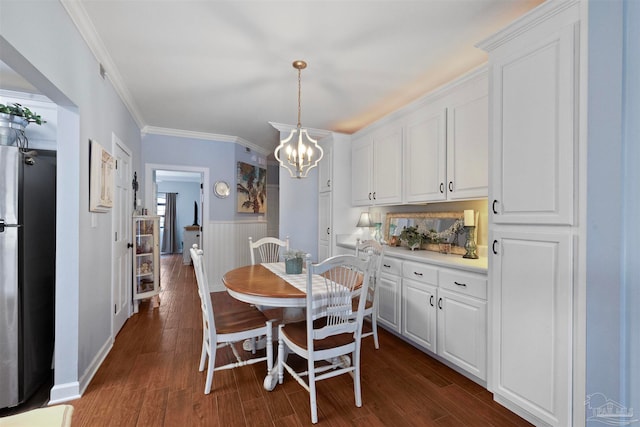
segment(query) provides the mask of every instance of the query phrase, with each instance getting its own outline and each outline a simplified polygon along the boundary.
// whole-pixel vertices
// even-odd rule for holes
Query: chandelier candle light
[[[276,149],[274,154],[280,165],[288,170],[292,178],[305,178],[311,169],[317,166],[318,162],[323,158],[323,151],[316,141],[309,136],[307,129],[302,129],[301,124],[301,70],[307,68],[307,62],[300,60],[293,61],[293,67],[298,70],[298,117],[297,128],[292,130],[289,136],[281,141]],[[284,148],[285,158],[280,157]],[[317,151],[317,156],[313,153]]]

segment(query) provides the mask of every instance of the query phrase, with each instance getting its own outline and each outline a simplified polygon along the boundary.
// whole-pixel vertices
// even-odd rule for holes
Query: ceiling
[[[302,73],[302,125],[309,128],[352,133],[390,112],[486,61],[486,55],[473,45],[539,4],[543,0],[367,0],[225,1],[165,0],[161,1],[107,0],[61,0],[141,128],[146,132],[237,139],[270,152],[277,146],[279,133],[269,122],[293,125],[297,123],[297,71],[292,66],[293,60],[304,59],[309,65]]]

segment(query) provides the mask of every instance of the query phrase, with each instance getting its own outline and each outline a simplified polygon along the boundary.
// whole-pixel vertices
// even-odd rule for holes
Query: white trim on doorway
[[[208,223],[209,219],[209,210],[210,202],[208,189],[209,187],[209,168],[203,167],[196,167],[180,165],[157,164],[147,163],[145,166],[145,189],[144,193],[145,201],[144,206],[148,208],[150,213],[155,213],[154,209],[156,205],[154,198],[155,171],[160,170],[166,171],[189,172],[201,173],[202,194],[203,196],[202,205],[202,216],[200,223],[204,225]],[[204,250],[206,243],[205,239],[201,239],[201,244]]]

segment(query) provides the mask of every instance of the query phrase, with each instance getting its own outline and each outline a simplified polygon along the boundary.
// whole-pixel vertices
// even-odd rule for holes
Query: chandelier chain
[[[301,126],[301,69],[298,69],[298,120],[297,127],[300,128]]]

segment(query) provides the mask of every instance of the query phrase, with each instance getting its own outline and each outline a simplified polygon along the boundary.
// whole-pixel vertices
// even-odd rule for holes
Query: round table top
[[[306,293],[293,286],[283,279],[260,264],[255,264],[237,268],[228,272],[223,276],[222,280],[229,293],[237,299],[250,303],[262,305],[267,305],[275,307],[305,307],[306,303]]]

